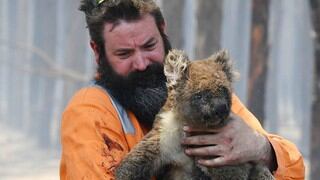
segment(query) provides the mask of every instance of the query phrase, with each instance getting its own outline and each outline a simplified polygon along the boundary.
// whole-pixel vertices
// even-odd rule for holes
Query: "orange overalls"
[[[107,179],[114,179],[113,173],[117,165],[121,160],[133,147],[137,143],[141,140],[145,133],[144,129],[138,122],[134,115],[130,112],[125,113],[123,109],[119,108],[114,100],[110,99],[106,91],[97,86],[93,86],[82,89],[76,93],[69,103],[63,114],[61,132],[62,154],[60,168],[60,180]],[[304,166],[302,157],[295,145],[281,137],[267,133],[261,126],[258,120],[249,112],[234,94],[232,101],[232,111],[239,116],[254,129],[267,136],[275,151],[277,159],[278,168],[274,173],[277,180],[292,179],[304,179]]]

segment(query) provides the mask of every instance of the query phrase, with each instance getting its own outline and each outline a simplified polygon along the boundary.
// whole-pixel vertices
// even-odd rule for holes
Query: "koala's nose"
[[[226,97],[218,97],[213,99],[213,110],[214,114],[220,118],[224,118],[224,117],[228,116],[228,115],[230,112],[230,106]]]

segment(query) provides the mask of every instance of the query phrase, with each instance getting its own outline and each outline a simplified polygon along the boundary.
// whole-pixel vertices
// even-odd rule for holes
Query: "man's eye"
[[[153,49],[155,47],[156,43],[152,43],[147,45],[144,47],[147,49]]]
[[[121,59],[125,59],[129,57],[130,55],[131,54],[126,52],[124,53],[118,53],[117,56]]]

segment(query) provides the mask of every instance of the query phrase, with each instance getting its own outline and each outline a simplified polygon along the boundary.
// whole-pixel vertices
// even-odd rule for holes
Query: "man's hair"
[[[105,23],[111,23],[117,25],[121,20],[130,21],[139,20],[142,16],[146,14],[150,14],[154,19],[159,30],[163,38],[164,33],[161,27],[165,22],[162,14],[160,9],[153,0],[91,0],[81,0],[81,4],[79,9],[85,13],[87,25],[90,34],[91,40],[95,42],[98,46],[100,54],[104,52],[104,43],[103,32]]]

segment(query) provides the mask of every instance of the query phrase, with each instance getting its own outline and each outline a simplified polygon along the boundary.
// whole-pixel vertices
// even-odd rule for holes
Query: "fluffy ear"
[[[232,62],[230,58],[229,54],[227,50],[220,50],[209,58],[209,59],[214,61],[215,63],[220,64],[222,68],[230,82],[234,82],[232,81],[239,76],[237,72],[234,71],[232,66]]]
[[[175,50],[171,50],[166,57],[164,65],[164,74],[166,75],[167,79],[167,85],[168,87],[172,87],[176,85],[179,80],[183,77],[186,71],[188,65],[190,61],[189,60],[185,53],[183,51],[177,50],[173,49]]]

